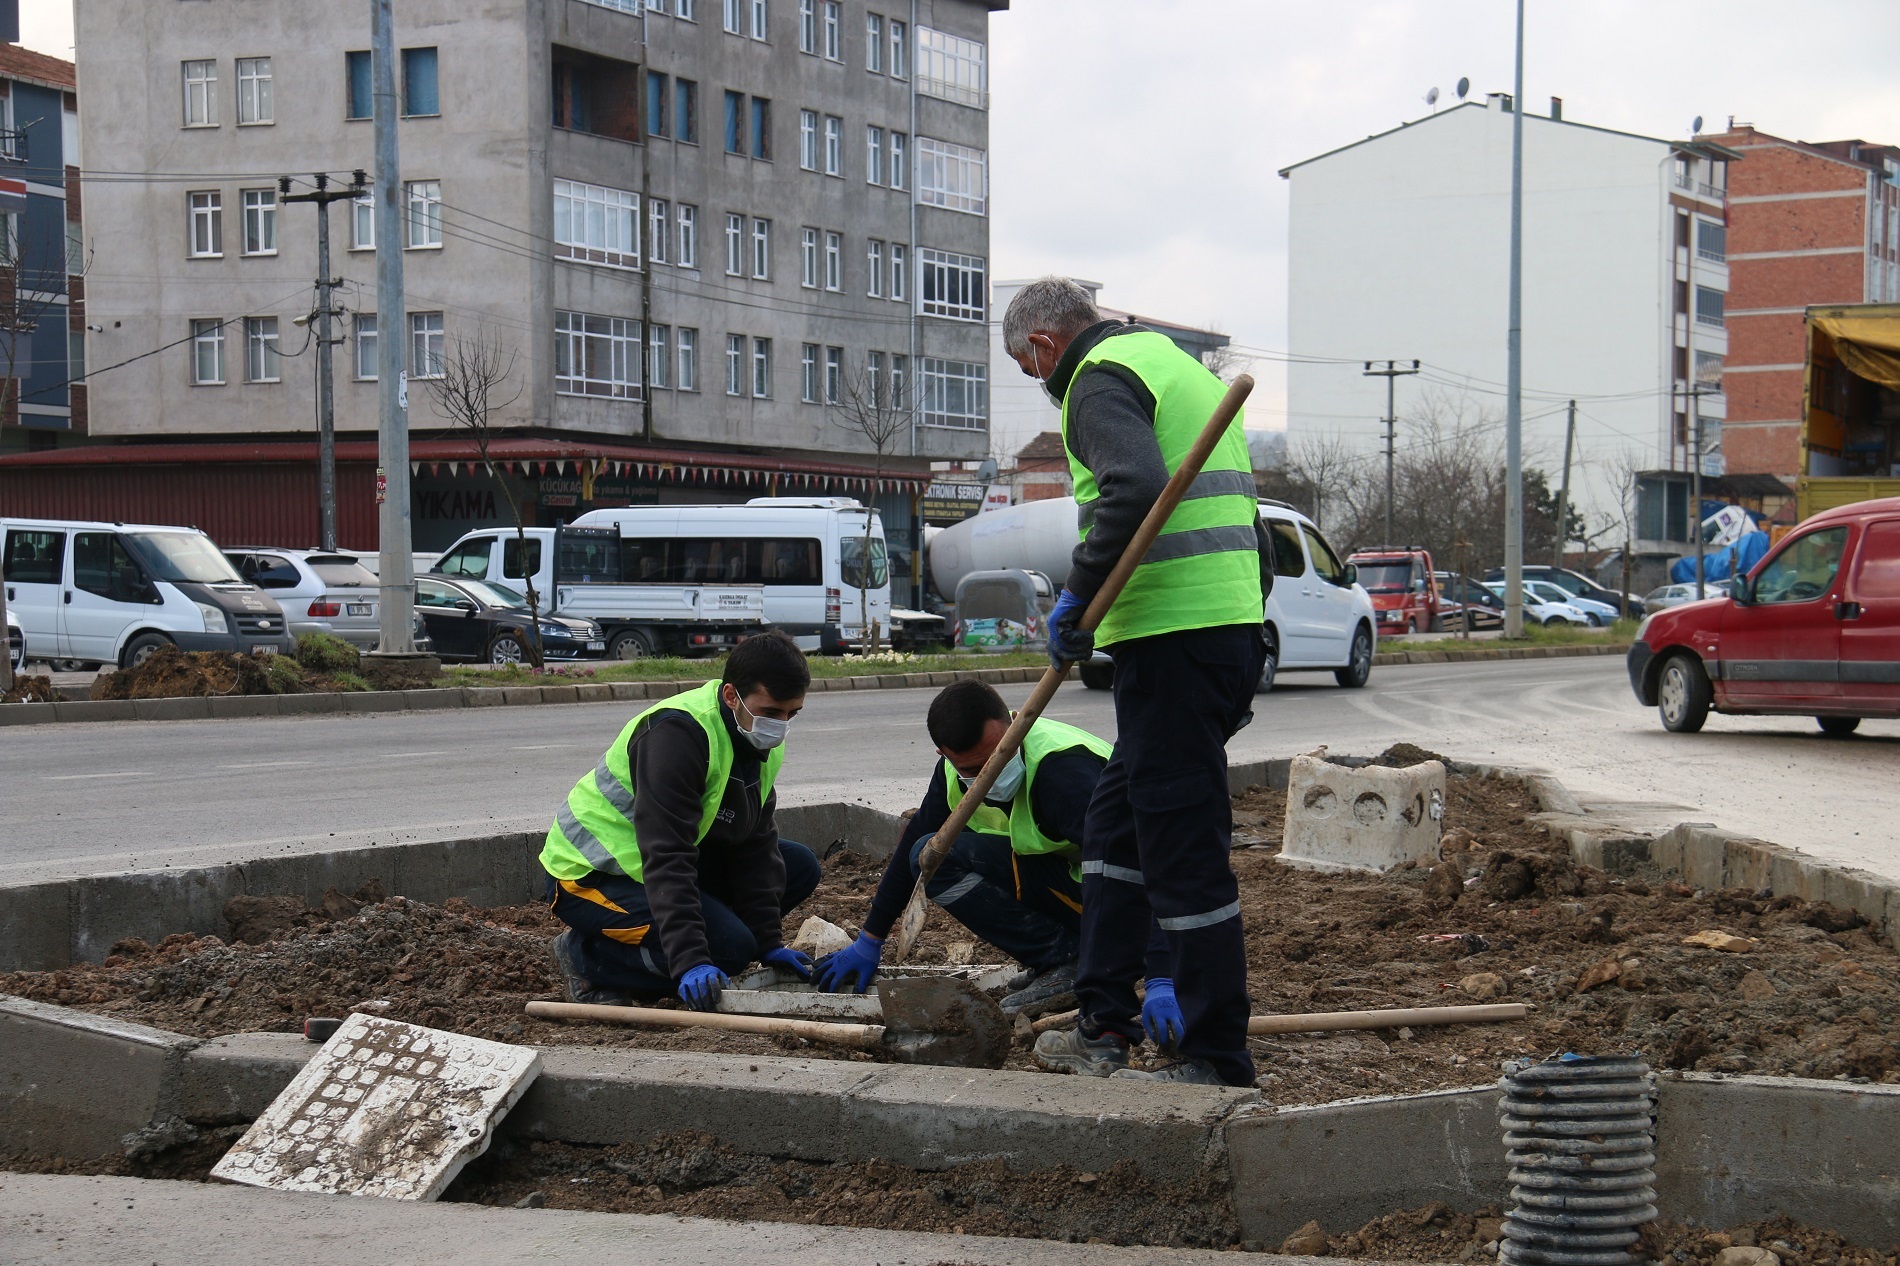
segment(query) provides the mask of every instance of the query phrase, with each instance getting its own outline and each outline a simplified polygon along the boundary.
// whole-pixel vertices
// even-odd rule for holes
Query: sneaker
[[[1077,1029],[1051,1030],[1040,1035],[1036,1041],[1033,1053],[1038,1064],[1051,1071],[1105,1077],[1119,1070],[1125,1070],[1128,1058],[1128,1043],[1119,1035],[1107,1033],[1097,1038],[1086,1037]]]
[[[597,988],[579,972],[574,963],[575,933],[571,928],[562,932],[550,942],[550,953],[564,983],[565,991],[569,1000],[578,1004],[627,1006],[632,1005],[633,1000],[630,994]]]
[[[1075,985],[1077,963],[1067,962],[1029,973],[1027,981],[1017,986],[1000,1000],[999,1005],[1004,1014],[1012,1019],[1019,1015],[1034,1018],[1049,1012],[1073,1008],[1076,1004]]]
[[[1112,1073],[1114,1077],[1132,1080],[1136,1079],[1183,1084],[1217,1086],[1226,1085],[1211,1066],[1203,1061],[1188,1059],[1168,1064],[1151,1072],[1123,1067]]]

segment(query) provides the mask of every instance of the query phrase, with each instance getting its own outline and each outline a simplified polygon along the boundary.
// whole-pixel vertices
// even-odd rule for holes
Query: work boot
[[[1049,1012],[1071,1008],[1076,1005],[1075,984],[1077,964],[1073,961],[1026,973],[1027,981],[1020,975],[1010,982],[1015,989],[1002,998],[999,1005],[1004,1014],[1012,1018],[1020,1015],[1033,1018]]]
[[[1199,1060],[1187,1059],[1165,1065],[1153,1071],[1144,1071],[1125,1067],[1112,1072],[1112,1076],[1131,1080],[1135,1079],[1183,1084],[1218,1086],[1225,1085],[1211,1065]]]
[[[578,971],[573,958],[576,934],[571,928],[562,932],[550,942],[550,953],[564,983],[565,991],[569,1000],[580,1004],[626,1006],[632,1005],[633,1000],[630,994],[598,988]]]
[[[1126,1040],[1117,1034],[1106,1033],[1096,1039],[1085,1036],[1079,1028],[1047,1031],[1037,1038],[1033,1053],[1038,1064],[1051,1071],[1106,1077],[1119,1070],[1126,1070],[1128,1047]]]

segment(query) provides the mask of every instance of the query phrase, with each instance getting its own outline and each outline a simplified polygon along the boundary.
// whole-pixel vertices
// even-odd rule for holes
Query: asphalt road
[[[47,725],[0,730],[0,881],[161,866],[196,865],[294,851],[544,827],[558,801],[625,723],[630,704],[599,704],[405,714],[186,722]],[[1867,722],[1853,740],[1823,739],[1809,719],[1713,718],[1700,736],[1669,735],[1629,692],[1620,658],[1378,668],[1368,689],[1343,691],[1326,675],[1287,675],[1229,747],[1236,760],[1289,755],[1326,743],[1337,753],[1371,754],[1405,740],[1460,758],[1548,769],[1582,796],[1695,806],[1675,819],[1705,820],[1900,879],[1892,789],[1900,783],[1900,722]],[[928,689],[816,694],[794,728],[780,796],[788,804],[852,799],[896,810],[921,793],[933,755],[922,724]],[[1057,696],[1049,715],[1113,736],[1111,699],[1071,683]],[[1004,689],[1014,703],[1029,692],[1020,686]]]

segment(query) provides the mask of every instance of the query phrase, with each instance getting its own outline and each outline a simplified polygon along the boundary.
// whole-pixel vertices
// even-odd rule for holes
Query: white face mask
[[[1010,759],[999,774],[986,797],[986,801],[1002,804],[1012,801],[1022,785],[1026,770],[1020,749]],[[975,779],[958,776],[966,792]]]
[[[751,726],[740,725],[740,731],[757,750],[765,751],[777,747],[785,741],[791,721],[753,715],[735,693],[734,716],[743,716]]]

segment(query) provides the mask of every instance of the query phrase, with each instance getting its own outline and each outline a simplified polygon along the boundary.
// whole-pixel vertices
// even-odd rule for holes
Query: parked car
[[[1441,597],[1440,623],[1443,629],[1455,631],[1463,627],[1474,631],[1501,627],[1505,619],[1502,598],[1475,580],[1457,572],[1435,572],[1434,578]]]
[[[1540,626],[1563,625],[1590,626],[1593,622],[1588,614],[1576,606],[1540,598],[1527,586],[1523,593],[1523,609],[1525,619]],[[1505,586],[1502,581],[1494,582],[1487,581],[1484,586],[1498,597],[1501,604],[1505,601]]]
[[[1613,623],[1618,617],[1618,607],[1589,598],[1571,595],[1553,583],[1546,581],[1527,579],[1523,582],[1526,593],[1547,604],[1575,607],[1584,613],[1590,626],[1598,626]]]
[[[26,659],[26,647],[24,633],[19,621],[9,609],[5,626],[8,658],[16,678],[23,672]]]
[[[1599,584],[1581,573],[1569,569],[1544,565],[1527,565],[1522,568],[1523,578],[1550,582],[1574,597],[1582,597],[1607,604],[1634,617],[1639,617],[1645,613],[1645,601],[1630,595],[1622,594]],[[1483,579],[1487,583],[1504,581],[1504,571],[1500,568],[1494,568],[1486,572]]]
[[[484,661],[497,664],[518,663],[527,660],[529,641],[537,627],[523,595],[502,585],[471,579],[433,574],[417,577],[417,607],[439,658]],[[607,647],[599,625],[590,620],[541,614],[537,630],[546,660],[577,660],[604,657]]]
[[[1664,727],[1673,732],[1700,731],[1710,711],[1734,715],[1811,715],[1828,735],[1852,734],[1864,717],[1900,718],[1900,497],[1852,503],[1816,515],[1796,527],[1726,596],[1682,604],[1647,617],[1626,657],[1632,689],[1643,704],[1657,707]]]
[[[223,553],[242,577],[271,596],[283,608],[293,637],[311,632],[336,636],[364,650],[374,649],[380,639],[377,612],[379,599],[378,578],[354,558],[340,553],[261,547],[225,547]]]
[[[1642,598],[1647,613],[1653,613],[1690,602],[1697,601],[1695,584],[1665,584],[1649,592]],[[1731,589],[1731,582],[1727,580],[1704,582],[1704,596],[1728,596]]]

